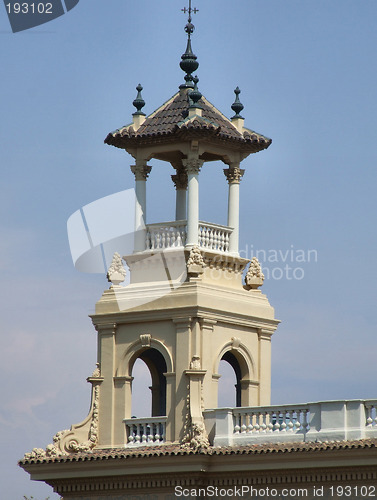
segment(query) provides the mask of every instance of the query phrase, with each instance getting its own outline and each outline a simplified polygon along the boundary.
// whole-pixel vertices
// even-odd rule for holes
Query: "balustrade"
[[[309,429],[309,407],[286,406],[282,409],[277,407],[256,408],[248,410],[239,410],[235,409],[233,412],[234,420],[234,434],[248,434],[259,435],[271,433],[306,433]]]
[[[175,221],[177,222],[172,222],[156,224],[147,224],[146,245],[146,249],[152,249],[150,250],[180,247],[185,246],[186,238],[186,221]]]
[[[229,239],[232,232],[232,228],[204,222],[200,221],[199,223],[198,234],[199,247],[222,252],[229,252]]]
[[[146,249],[152,250],[182,247],[186,244],[187,226],[187,221],[175,221],[163,223],[148,224],[146,234]],[[232,232],[232,228],[215,224],[200,221],[198,228],[198,244],[200,248],[221,252],[229,252],[229,239]]]
[[[333,441],[352,440],[370,438],[377,438],[377,400],[341,400],[337,401],[326,401],[294,405],[286,405],[257,407],[221,408],[204,411],[208,433],[214,434],[214,446],[221,446],[263,443]]]
[[[167,417],[148,417],[150,418],[129,419],[125,419],[122,421],[126,424],[128,444],[125,446],[135,446],[158,445],[165,442],[166,430],[166,423]]]

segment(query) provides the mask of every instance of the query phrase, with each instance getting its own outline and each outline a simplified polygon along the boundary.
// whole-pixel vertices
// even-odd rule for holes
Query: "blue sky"
[[[376,32],[377,6],[375,0],[237,0],[197,1],[193,47],[199,62],[199,90],[226,115],[232,116],[233,88],[240,86],[246,126],[274,139],[270,149],[244,160],[246,173],[241,184],[241,250],[250,258],[252,249],[278,252],[278,262],[261,262],[271,273],[287,265],[304,270],[303,279],[268,279],[263,287],[282,322],[273,339],[272,403],[376,397],[376,331],[375,308],[376,253],[377,109]],[[19,500],[25,493],[42,499],[51,494],[48,486],[31,483],[26,473],[16,467],[17,460],[34,447],[46,447],[56,432],[84,419],[89,406],[89,387],[85,380],[95,367],[96,335],[88,317],[107,283],[104,276],[77,273],[72,264],[65,226],[70,215],[87,203],[134,186],[129,167],[133,160],[122,151],[102,144],[107,133],[131,121],[136,84],[144,85],[145,112],[150,113],[175,92],[184,78],[178,64],[185,47],[184,16],[180,11],[185,1],[81,0],[71,12],[43,26],[16,34],[11,33],[4,7],[0,10],[1,106],[0,153],[2,176],[0,185],[1,349],[0,462],[2,499]],[[221,165],[210,165],[200,173],[200,219],[226,224],[226,184]],[[174,218],[174,191],[169,177],[171,169],[157,162],[148,181],[150,223]],[[292,263],[288,250],[316,251],[317,261]]]

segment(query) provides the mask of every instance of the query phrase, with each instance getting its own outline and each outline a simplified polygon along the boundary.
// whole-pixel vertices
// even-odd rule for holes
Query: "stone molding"
[[[172,489],[176,486],[191,487],[195,485],[203,487],[208,485],[229,487],[231,485],[237,486],[248,485],[261,488],[266,485],[271,485],[275,488],[290,487],[328,485],[348,484],[371,485],[377,481],[377,472],[375,466],[356,467],[348,466],[334,466],[331,471],[326,467],[312,469],[306,464],[300,471],[283,469],[262,471],[258,470],[238,471],[233,470],[209,473],[196,471],[166,474],[157,473],[151,474],[133,474],[126,478],[122,476],[79,478],[71,480],[66,479],[50,480],[49,483],[53,485],[59,494],[88,492],[113,492],[117,494],[122,491],[129,491],[136,494],[150,490],[156,491],[156,488],[167,489]],[[208,465],[208,457],[211,461],[212,456],[203,455]],[[181,457],[174,457],[175,462]],[[103,496],[93,499],[99,500]]]

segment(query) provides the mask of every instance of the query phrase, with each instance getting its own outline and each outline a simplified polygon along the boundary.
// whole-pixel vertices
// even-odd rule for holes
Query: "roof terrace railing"
[[[341,400],[310,403],[298,405],[285,405],[257,407],[223,408],[204,411],[206,427],[214,446],[241,445],[264,443],[332,441],[350,440],[377,437],[377,400]]]
[[[184,247],[186,242],[187,228],[187,220],[176,221],[150,224],[146,224],[146,250],[153,250],[173,248]],[[216,224],[199,221],[198,232],[198,246],[201,248],[225,253],[229,251],[229,239],[233,229],[229,227]]]
[[[165,442],[167,416],[160,416],[158,417],[134,418],[122,420],[126,424],[126,429],[128,442],[125,446],[136,446],[159,445]]]

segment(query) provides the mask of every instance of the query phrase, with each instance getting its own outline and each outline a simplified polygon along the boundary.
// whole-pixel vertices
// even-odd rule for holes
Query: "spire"
[[[197,13],[198,9],[191,7],[191,0],[189,0],[189,8],[184,7],[182,10],[184,13],[188,13],[188,22],[185,27],[185,31],[188,36],[187,45],[185,53],[182,55],[180,65],[181,69],[186,72],[185,79],[185,83],[179,86],[180,89],[190,88],[194,88],[192,73],[198,69],[199,65],[197,61],[197,56],[193,53],[191,45],[191,36],[194,31],[195,27],[192,23],[191,13]]]

